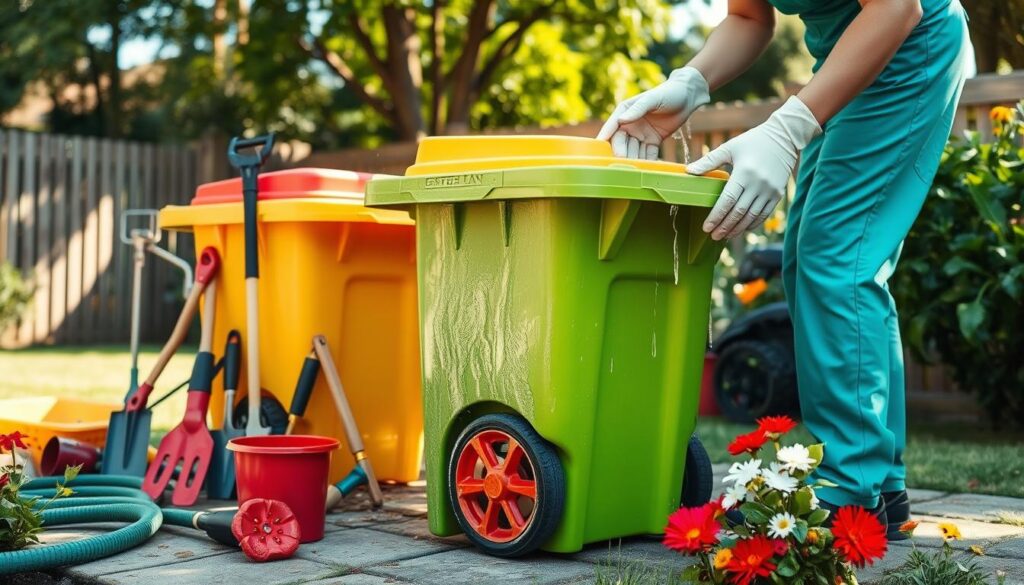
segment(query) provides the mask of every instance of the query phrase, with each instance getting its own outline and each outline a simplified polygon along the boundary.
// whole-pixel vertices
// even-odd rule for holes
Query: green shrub
[[[0,264],[0,333],[8,325],[16,320],[22,313],[32,297],[32,289],[23,279],[19,271],[8,263],[4,262]]]
[[[901,323],[907,344],[918,358],[927,362],[942,361],[961,389],[975,393],[995,424],[1024,421],[1024,231],[1024,152],[1019,146],[1024,123],[1024,109],[996,108],[992,111],[996,140],[983,144],[977,134],[954,140],[946,147],[932,190],[904,245],[902,265],[893,278],[892,289],[901,310]]]

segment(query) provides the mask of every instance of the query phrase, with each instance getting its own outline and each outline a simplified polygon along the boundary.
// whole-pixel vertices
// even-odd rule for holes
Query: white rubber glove
[[[733,165],[732,173],[718,200],[703,225],[703,229],[715,240],[734,237],[757,227],[771,215],[784,194],[789,179],[794,169],[800,151],[822,130],[813,114],[798,97],[792,96],[762,124],[726,142],[700,159],[688,165],[686,170],[691,174],[703,174],[729,163]]]
[[[708,83],[696,68],[687,66],[673,71],[667,80],[658,86],[619,103],[596,137],[601,140],[610,140],[615,156],[637,159],[657,160],[661,142],[679,129],[696,109],[710,101]]]

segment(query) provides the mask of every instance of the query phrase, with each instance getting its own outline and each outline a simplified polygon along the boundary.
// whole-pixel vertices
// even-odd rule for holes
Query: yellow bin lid
[[[258,217],[261,222],[305,221],[336,222],[367,222],[389,224],[413,225],[413,221],[405,211],[372,209],[363,206],[365,184],[375,175],[342,170],[301,168],[259,174]],[[196,225],[212,225],[239,224],[243,222],[242,192],[241,178],[236,178],[199,185],[190,206],[167,206],[160,211],[160,224],[162,228],[184,230]]]
[[[684,164],[661,161],[626,159],[614,156],[610,144],[606,141],[582,137],[529,135],[517,136],[503,136],[466,136],[425,138],[419,145],[415,164],[407,169],[406,176],[432,175],[487,170],[548,166],[586,166],[632,168],[639,170],[678,174],[687,172]],[[716,178],[728,178],[728,173],[721,171],[713,171],[704,176]]]

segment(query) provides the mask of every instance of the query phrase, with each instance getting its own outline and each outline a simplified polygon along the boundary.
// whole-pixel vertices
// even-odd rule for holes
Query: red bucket
[[[317,541],[324,536],[326,494],[330,464],[331,452],[339,446],[339,441],[330,437],[298,435],[269,435],[235,438],[229,441],[227,448],[235,452],[236,479],[239,505],[256,498],[282,501],[292,510],[299,524],[302,543]]]

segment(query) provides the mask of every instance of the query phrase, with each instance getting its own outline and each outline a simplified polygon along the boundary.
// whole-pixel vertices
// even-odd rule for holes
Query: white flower
[[[796,524],[796,519],[790,514],[785,512],[775,514],[769,521],[769,536],[782,539],[791,534]]]
[[[722,507],[727,510],[731,509],[746,499],[748,491],[744,484],[737,483],[726,489],[722,502]]]
[[[761,460],[756,459],[744,462],[734,462],[728,471],[728,475],[724,478],[723,483],[735,483],[744,487],[761,473]]]
[[[772,489],[782,492],[787,493],[793,492],[797,487],[798,483],[797,479],[788,475],[779,463],[773,462],[768,469],[761,470],[761,475],[764,479],[766,485]]]
[[[816,461],[811,457],[808,449],[800,444],[793,444],[795,445],[783,447],[778,451],[777,456],[778,461],[782,464],[782,468],[791,473],[799,471],[804,472],[809,471]]]

